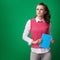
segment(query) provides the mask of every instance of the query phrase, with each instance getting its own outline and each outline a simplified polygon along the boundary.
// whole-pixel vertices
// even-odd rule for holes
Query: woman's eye
[[[40,9],[35,9],[38,10]]]
[[[43,9],[35,9],[38,10],[45,10]]]
[[[39,10],[43,10],[45,9],[41,9]]]

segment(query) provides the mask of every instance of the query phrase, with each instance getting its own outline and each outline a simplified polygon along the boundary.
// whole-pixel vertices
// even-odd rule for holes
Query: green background
[[[59,39],[60,35],[60,25],[59,27],[60,23],[60,11],[59,13],[60,9],[60,0],[0,0],[0,60],[29,60],[30,56],[30,50],[31,46],[28,46],[28,43],[23,40],[22,37],[22,36],[26,22],[28,21],[26,20],[33,18],[36,14],[35,10],[36,6],[39,2],[43,2],[48,5],[51,15],[51,21],[52,25],[51,30],[52,35],[55,41],[56,42],[52,45],[51,46],[52,56],[52,60],[60,60],[60,37]]]

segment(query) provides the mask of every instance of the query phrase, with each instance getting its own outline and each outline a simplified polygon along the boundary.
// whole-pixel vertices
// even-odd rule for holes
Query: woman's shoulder
[[[35,19],[36,18],[31,18],[33,19],[28,19],[27,22],[28,23]]]

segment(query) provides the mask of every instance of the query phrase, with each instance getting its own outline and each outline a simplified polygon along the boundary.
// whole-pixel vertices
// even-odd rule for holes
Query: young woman
[[[39,3],[36,7],[36,16],[32,19],[27,21],[24,32],[23,33],[23,39],[27,42],[28,42],[29,45],[31,45],[31,51],[30,60],[51,60],[51,53],[50,48],[46,49],[40,47],[39,45],[42,41],[41,38],[43,33],[48,34],[50,34],[50,30],[49,32],[50,28],[50,13],[48,7],[43,3]],[[31,33],[31,38],[29,37],[28,36],[29,33]],[[51,40],[51,43],[54,43],[54,40]]]

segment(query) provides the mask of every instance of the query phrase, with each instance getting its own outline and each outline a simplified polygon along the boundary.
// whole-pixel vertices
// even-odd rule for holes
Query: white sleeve
[[[29,32],[30,34],[30,26],[31,20],[28,20],[25,27],[22,38],[24,39],[22,40],[26,40],[24,41],[28,42],[28,43],[30,46],[33,40],[29,37],[28,36]]]

